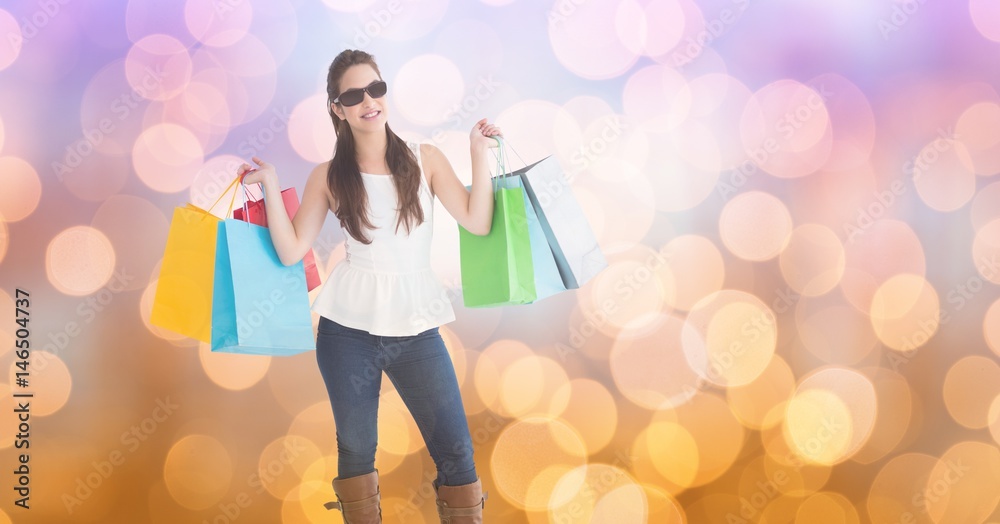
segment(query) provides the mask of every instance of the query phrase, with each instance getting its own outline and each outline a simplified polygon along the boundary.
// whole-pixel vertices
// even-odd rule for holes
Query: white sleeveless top
[[[419,144],[406,142],[416,156],[420,172],[419,200],[424,212],[424,222],[407,233],[405,223],[396,231],[398,201],[392,175],[361,174],[368,197],[370,221],[376,229],[365,231],[372,242],[367,245],[356,240],[342,227],[346,240],[346,257],[334,266],[310,309],[317,313],[345,326],[366,331],[374,335],[389,336],[410,336],[455,320],[454,310],[445,289],[430,265],[431,244],[433,229],[433,196],[423,173]]]

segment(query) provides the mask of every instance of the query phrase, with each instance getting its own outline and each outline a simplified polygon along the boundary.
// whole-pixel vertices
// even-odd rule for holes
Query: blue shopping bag
[[[291,355],[315,349],[315,344],[306,279],[302,261],[287,267],[279,260],[267,228],[234,219],[227,219],[218,223],[212,312],[211,351],[278,356]]]
[[[521,189],[525,207],[525,216],[531,249],[536,295],[535,301],[554,295],[567,289],[564,283],[557,265],[555,256],[546,238],[545,232],[526,191],[523,186],[523,181],[516,173],[501,177],[498,182],[498,186],[505,189]]]

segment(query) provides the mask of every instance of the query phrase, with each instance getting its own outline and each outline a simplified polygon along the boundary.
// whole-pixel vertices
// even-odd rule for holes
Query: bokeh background
[[[441,329],[458,370],[485,488],[489,523],[1000,523],[1000,181],[1000,6],[989,0],[555,0],[225,0],[176,2],[39,0],[4,4],[0,14],[0,284],[0,366],[9,371],[0,382],[0,523],[273,523],[340,522],[339,514],[324,509],[336,471],[335,426],[313,353],[277,358],[221,354],[148,324],[172,209],[190,202],[206,208],[232,179],[237,165],[255,154],[277,165],[283,186],[302,189],[309,170],[332,155],[334,136],[325,107],[325,74],[335,54],[347,47],[373,52],[389,85],[390,125],[406,138],[433,142],[445,151],[462,179],[469,183],[468,130],[482,116],[499,123],[514,151],[513,164],[558,157],[611,265],[583,288],[525,306],[471,310],[461,306],[457,226],[438,206],[433,261],[459,317]],[[434,522],[433,465],[413,422],[387,379],[381,405],[379,458],[386,522]],[[30,391],[30,510],[16,507],[15,392]],[[31,293],[30,387],[16,387],[14,300],[18,287]],[[331,215],[314,247],[322,276],[343,258],[343,236]]]

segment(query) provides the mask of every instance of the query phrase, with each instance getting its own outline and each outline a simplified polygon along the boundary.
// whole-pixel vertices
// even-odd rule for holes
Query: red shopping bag
[[[267,221],[264,200],[249,200],[244,208],[236,208],[233,212],[233,218],[262,226],[267,228]],[[321,284],[320,279],[313,252],[311,248],[302,259],[306,276],[307,288],[310,292]],[[299,206],[299,201],[296,189],[292,187],[281,191],[283,203],[290,219],[294,218]],[[249,220],[244,217],[244,209],[246,209]]]

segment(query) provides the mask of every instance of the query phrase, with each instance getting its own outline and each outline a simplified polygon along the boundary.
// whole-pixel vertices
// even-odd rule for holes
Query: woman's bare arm
[[[290,220],[280,194],[281,188],[273,166],[253,156],[254,161],[259,164],[260,168],[247,174],[243,181],[244,184],[261,183],[264,190],[265,206],[271,238],[280,261],[288,267],[302,260],[317,238],[332,204],[332,197],[326,182],[328,163],[322,164],[313,169],[308,178],[301,199],[301,204],[293,220]],[[246,171],[250,166],[245,163],[240,172]]]
[[[494,199],[488,164],[488,148],[497,146],[492,136],[502,136],[499,129],[482,119],[474,127],[471,136],[470,152],[472,159],[472,178],[471,191],[459,180],[449,161],[440,149],[430,144],[425,145],[424,163],[426,168],[432,171],[431,181],[434,192],[445,208],[463,228],[476,235],[486,235],[491,231]]]

